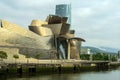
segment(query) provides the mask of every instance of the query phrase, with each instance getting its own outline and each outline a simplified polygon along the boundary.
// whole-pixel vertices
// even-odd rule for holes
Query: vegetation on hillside
[[[117,57],[114,55],[103,53],[95,53],[97,54],[92,54],[92,60],[98,60],[111,61],[117,61]],[[82,60],[90,60],[90,54],[81,54],[80,57]]]

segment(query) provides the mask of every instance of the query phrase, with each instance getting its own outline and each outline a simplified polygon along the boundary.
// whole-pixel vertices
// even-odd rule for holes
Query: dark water
[[[61,74],[56,74],[42,75],[38,74],[30,76],[15,76],[11,77],[7,76],[4,75],[4,77],[3,75],[1,79],[0,77],[0,80],[120,80],[120,66],[119,68],[112,70],[105,71],[91,72],[87,72],[75,73]]]

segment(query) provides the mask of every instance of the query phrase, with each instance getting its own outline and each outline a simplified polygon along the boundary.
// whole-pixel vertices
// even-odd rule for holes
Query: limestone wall
[[[25,62],[26,60],[25,56],[20,54],[19,53],[19,49],[17,48],[10,48],[4,47],[0,47],[0,51],[2,51],[6,52],[8,57],[6,57],[8,58],[3,60],[7,63],[13,63],[18,62],[16,63],[21,62]],[[16,53],[19,57],[20,58],[15,61],[15,58],[13,58],[13,54],[14,56]]]
[[[52,59],[50,58],[54,59],[57,59],[57,57],[56,53],[57,55],[56,50],[52,50],[38,49],[32,48],[20,47],[19,49],[19,53],[25,55],[27,54],[31,56],[31,57],[35,57],[36,54],[40,54],[40,59]]]
[[[13,58],[13,55],[17,54],[19,57],[20,58],[16,60],[18,64],[18,61],[20,63],[27,62],[26,54],[30,56],[30,59],[29,57],[30,61],[28,62],[36,62],[37,59],[35,59],[35,55],[38,54],[40,54],[40,59],[57,59],[56,53],[52,52],[55,50],[50,51],[52,50],[45,50],[30,48],[21,47],[17,47],[3,46],[5,47],[1,46],[0,47],[0,51],[2,51],[6,52],[8,56],[7,59],[4,59],[5,62],[10,63],[15,63],[15,58]]]

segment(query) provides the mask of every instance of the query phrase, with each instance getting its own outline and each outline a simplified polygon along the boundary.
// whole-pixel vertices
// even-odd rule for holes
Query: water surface
[[[45,75],[37,74],[29,76],[18,76],[20,75],[11,77],[7,76],[2,76],[2,78],[0,78],[0,80],[120,80],[120,67],[114,70],[103,71],[99,71],[95,72],[96,71],[91,72],[87,72],[75,73],[61,74],[50,74],[48,75],[49,74]]]

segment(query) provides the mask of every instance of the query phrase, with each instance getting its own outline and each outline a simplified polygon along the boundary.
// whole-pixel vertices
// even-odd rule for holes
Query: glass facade
[[[61,17],[68,17],[68,21],[67,21],[70,25],[71,23],[71,4],[58,4],[60,5],[56,5],[56,9],[55,14]]]

